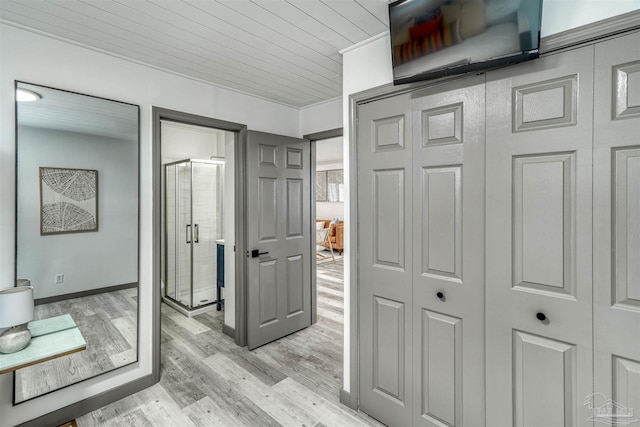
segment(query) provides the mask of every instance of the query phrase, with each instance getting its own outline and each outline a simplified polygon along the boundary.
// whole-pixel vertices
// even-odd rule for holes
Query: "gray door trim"
[[[316,203],[315,200],[315,184],[316,162],[316,141],[343,136],[343,128],[336,128],[329,130],[303,135],[303,139],[309,140],[311,144],[311,178],[310,195],[311,201],[310,206],[311,224],[311,236],[315,236]],[[311,324],[317,323],[317,266],[315,262],[312,262],[311,269]],[[311,240],[311,254],[315,254],[315,240]]]
[[[343,128],[336,128],[330,130],[322,131],[309,134],[303,135],[303,139],[306,139],[311,141],[315,141],[332,138],[343,136]]]
[[[49,427],[53,425],[60,425],[73,419],[103,407],[151,386],[157,383],[154,377],[154,373],[136,380],[79,401],[49,413],[25,422],[17,426],[20,427]]]
[[[236,196],[235,203],[236,227],[235,234],[236,246],[235,323],[235,341],[238,346],[246,346],[246,259],[244,255],[246,251],[245,232],[246,228],[245,203],[245,166],[247,131],[246,125],[216,119],[158,107],[152,107],[152,121],[153,129],[152,156],[153,206],[161,206],[161,141],[160,126],[161,120],[166,120],[214,128],[237,133],[235,148],[235,168]],[[153,350],[152,375],[157,383],[160,379],[160,362],[161,342],[160,338],[161,270],[161,244],[160,240],[161,226],[161,209],[155,209],[153,215],[153,246],[152,263],[154,275],[152,316]]]
[[[310,242],[311,280],[311,308],[310,312],[311,316],[311,325],[317,323],[317,263],[315,262],[316,242],[315,220],[316,220],[315,184],[316,168],[316,140],[310,140],[310,153],[311,157],[310,164],[310,211],[310,236],[312,236]],[[305,139],[309,138],[303,137]]]
[[[340,402],[353,409],[357,410],[359,406],[358,374],[359,370],[359,327],[358,323],[359,311],[358,263],[359,255],[358,228],[357,223],[358,219],[357,144],[357,125],[358,121],[357,110],[359,105],[423,88],[430,87],[454,80],[469,77],[464,75],[460,76],[447,77],[437,80],[395,86],[391,83],[359,92],[350,95],[348,104],[349,112],[349,161],[350,171],[349,175],[350,223],[349,241],[350,245],[350,282],[349,286],[350,298],[350,346],[350,390],[340,389]],[[628,13],[579,27],[541,39],[541,56],[554,53],[560,50],[577,48],[586,45],[595,43],[640,28],[640,9]]]

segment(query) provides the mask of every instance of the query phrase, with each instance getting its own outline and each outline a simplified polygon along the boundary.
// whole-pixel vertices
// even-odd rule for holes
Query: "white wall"
[[[0,410],[3,425],[15,425],[45,414],[151,373],[152,354],[151,327],[152,287],[160,284],[152,269],[152,190],[151,135],[152,131],[151,108],[155,106],[246,124],[251,129],[297,137],[299,133],[299,110],[174,75],[118,58],[6,25],[0,24],[0,200],[4,201],[0,206],[0,288],[12,287],[14,282],[15,190],[15,142],[14,81],[19,80],[141,105],[140,195],[141,199],[140,226],[140,288],[139,363],[74,385],[16,406],[12,405],[12,375],[0,375]]]
[[[300,109],[300,136],[334,129],[342,127],[342,97],[331,100]]]
[[[388,33],[384,33],[342,51],[343,57],[343,124],[345,143],[344,163],[345,167],[345,177],[348,176],[350,136],[349,107],[349,96],[362,91],[385,85],[391,85],[393,81],[390,50],[390,42]],[[543,19],[541,33],[543,37],[634,10],[640,9],[640,0],[543,0]],[[351,373],[350,358],[350,324],[351,320],[350,305],[350,257],[345,257],[344,270],[345,284],[344,319],[345,324],[344,335],[344,390],[351,391],[350,377]],[[345,217],[350,218],[350,206],[355,206],[355,201],[350,201],[349,186],[346,186],[345,197]],[[350,221],[345,221],[345,251],[350,254]]]
[[[218,130],[200,126],[196,126],[164,120],[161,125],[162,159],[163,164],[186,159],[194,159],[209,160],[211,156],[224,157],[225,153],[224,147],[225,131]]]
[[[640,0],[543,0],[543,7],[541,36],[544,37],[594,22],[629,12],[640,8]]]
[[[91,135],[22,126],[20,131],[18,180],[20,184],[18,234],[19,238],[17,274],[19,278],[29,278],[34,289],[35,299],[112,286],[137,282],[138,256],[138,214],[137,187],[138,176],[137,145],[129,141],[119,140]],[[98,170],[98,231],[92,232],[49,235],[40,236],[40,189],[39,170],[41,166]],[[64,283],[55,284],[55,274],[64,274]]]

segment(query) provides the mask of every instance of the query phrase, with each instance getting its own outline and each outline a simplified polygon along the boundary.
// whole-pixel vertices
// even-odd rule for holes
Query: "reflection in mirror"
[[[33,101],[21,101],[17,95],[16,110],[17,129],[16,234],[16,279],[30,279],[35,299],[35,319],[44,319],[70,313],[87,343],[87,350],[15,371],[14,404],[22,402],[137,361],[138,320],[139,172],[139,106],[20,82],[16,82],[16,89],[31,92]]]

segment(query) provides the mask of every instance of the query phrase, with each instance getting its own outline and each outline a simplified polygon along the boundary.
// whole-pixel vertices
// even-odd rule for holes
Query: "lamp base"
[[[0,334],[0,353],[9,354],[22,350],[28,345],[31,339],[31,334],[26,323],[24,324],[12,327]]]

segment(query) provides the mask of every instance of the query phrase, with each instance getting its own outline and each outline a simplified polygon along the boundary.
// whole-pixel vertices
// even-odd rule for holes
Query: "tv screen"
[[[542,0],[399,0],[389,4],[389,15],[394,83],[399,84],[488,69],[507,64],[520,62],[538,57],[542,8]]]

